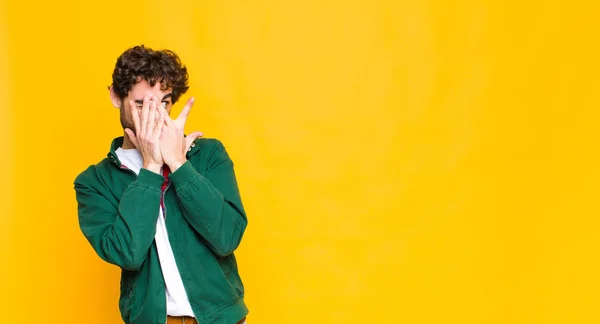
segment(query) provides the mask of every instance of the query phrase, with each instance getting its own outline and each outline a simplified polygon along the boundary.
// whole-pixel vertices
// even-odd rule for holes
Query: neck
[[[127,134],[125,132],[124,134],[124,138],[122,146],[122,149],[126,150],[129,149],[136,149],[136,148],[130,140]]]

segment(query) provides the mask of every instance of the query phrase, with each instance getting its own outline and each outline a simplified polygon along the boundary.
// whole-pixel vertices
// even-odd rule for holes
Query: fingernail
[[[190,102],[194,102],[195,100],[195,99],[193,96],[190,100]]]

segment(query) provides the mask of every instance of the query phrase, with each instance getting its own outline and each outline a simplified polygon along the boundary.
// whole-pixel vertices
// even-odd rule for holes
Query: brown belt
[[[197,320],[193,317],[185,316],[168,316],[167,319],[167,324],[198,324]],[[243,324],[246,318],[245,317],[238,322],[236,324]]]

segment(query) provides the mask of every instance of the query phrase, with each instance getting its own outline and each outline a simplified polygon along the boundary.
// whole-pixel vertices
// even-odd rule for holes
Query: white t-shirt
[[[156,231],[155,238],[156,245],[166,287],[167,309],[167,315],[174,316],[188,316],[195,317],[186,292],[179,272],[176,263],[169,240],[165,220],[162,209],[159,207],[159,214]],[[143,165],[143,159],[140,152],[135,149],[131,149],[125,150],[119,147],[115,152],[122,164],[131,170],[138,174]]]

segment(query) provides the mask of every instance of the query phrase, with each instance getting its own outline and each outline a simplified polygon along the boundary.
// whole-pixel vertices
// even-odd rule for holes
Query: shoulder
[[[208,151],[212,151],[216,149],[223,148],[223,144],[219,139],[213,138],[199,138],[194,141],[194,143],[198,148],[199,150]]]
[[[89,166],[76,177],[74,183],[76,188],[79,186],[90,186],[97,181],[99,177],[99,173],[109,168],[111,162],[107,157],[97,163]]]
[[[214,166],[226,161],[232,163],[226,150],[223,144],[219,139],[213,138],[202,138],[194,141],[194,148],[188,153],[188,158],[197,169],[200,170],[209,169]]]
[[[211,159],[214,155],[219,153],[225,151],[224,145],[219,139],[213,138],[199,138],[194,141],[194,146],[191,150],[190,155],[194,155],[198,154],[206,159]]]

